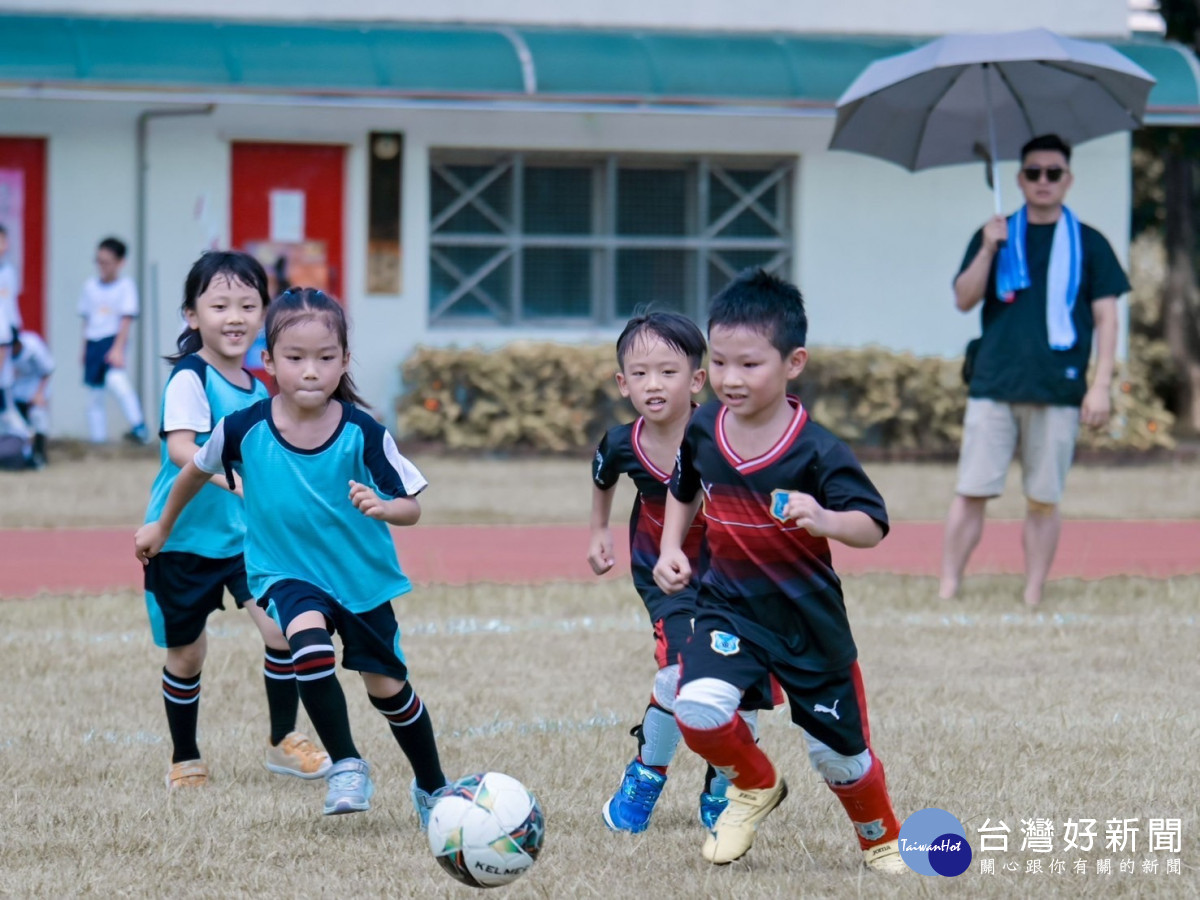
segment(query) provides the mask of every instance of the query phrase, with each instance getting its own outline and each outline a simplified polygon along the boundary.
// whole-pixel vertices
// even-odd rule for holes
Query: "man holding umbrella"
[[[1023,600],[1032,607],[1040,603],[1061,530],[1059,506],[1080,423],[1098,428],[1107,424],[1111,411],[1111,387],[1118,329],[1117,298],[1130,289],[1128,280],[1105,236],[1077,219],[1063,201],[1072,184],[1069,145],[1055,134],[1030,139],[1021,150],[1018,184],[1027,202],[1012,217],[993,216],[972,238],[953,288],[958,309],[967,313],[982,302],[982,335],[974,354],[956,490],[946,521],[940,596],[947,600],[957,593],[966,563],[981,537],[987,500],[1002,494],[1013,453],[1019,448],[1027,510],[1023,534],[1026,580]],[[1094,336],[1098,358],[1090,387],[1086,381]]]

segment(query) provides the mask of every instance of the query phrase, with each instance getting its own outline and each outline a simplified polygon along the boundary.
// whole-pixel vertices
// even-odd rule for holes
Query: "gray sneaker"
[[[348,758],[339,761],[331,766],[325,776],[328,786],[323,810],[325,815],[336,815],[370,810],[370,799],[374,792],[374,786],[369,774],[369,765],[364,759]]]
[[[410,794],[414,808],[418,816],[421,829],[425,830],[428,825],[431,812],[438,798],[438,791],[432,793],[424,791],[417,786],[414,778],[410,786]]]

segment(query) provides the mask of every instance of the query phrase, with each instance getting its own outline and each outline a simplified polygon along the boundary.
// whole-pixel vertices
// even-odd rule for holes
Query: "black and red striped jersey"
[[[795,412],[787,430],[770,450],[755,459],[743,459],[733,450],[725,436],[727,409],[718,402],[707,403],[693,415],[681,447],[669,489],[680,502],[691,503],[700,491],[708,557],[697,605],[729,618],[731,630],[790,659],[793,664],[816,671],[833,671],[851,665],[857,654],[846,612],[840,581],[833,567],[828,541],[772,514],[773,492],[800,491],[811,495],[825,508],[837,511],[860,510],[888,530],[885,503],[845,443],[809,418],[798,400],[788,397]]]
[[[660,619],[667,611],[681,605],[692,606],[695,594],[688,590],[685,597],[672,597],[664,594],[654,581],[652,572],[660,554],[663,519],[671,474],[657,467],[641,449],[640,436],[645,421],[640,416],[634,423],[612,427],[601,440],[593,460],[593,483],[605,491],[614,487],[623,472],[634,481],[637,492],[630,519],[629,533],[631,570],[635,586],[650,612],[652,620]],[[688,532],[684,547],[697,578],[703,564],[703,522],[697,518]]]

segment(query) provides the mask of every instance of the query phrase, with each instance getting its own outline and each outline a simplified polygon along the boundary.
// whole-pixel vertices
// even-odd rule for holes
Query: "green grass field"
[[[938,805],[962,818],[974,847],[985,818],[1011,827],[1010,852],[995,855],[997,875],[980,874],[979,859],[958,879],[876,877],[862,870],[850,826],[835,799],[808,766],[801,736],[781,710],[762,716],[762,742],[792,786],[791,797],[765,822],[758,843],[743,861],[719,870],[701,860],[696,805],[703,766],[682,747],[649,832],[638,836],[609,834],[599,813],[636,745],[626,732],[639,719],[653,678],[652,640],[633,590],[619,584],[417,589],[399,610],[414,682],[432,712],[448,774],[501,770],[522,779],[539,796],[547,816],[546,847],[532,872],[505,892],[512,897],[1093,897],[1200,896],[1200,771],[1190,757],[1200,740],[1195,684],[1200,580],[1063,582],[1054,614],[1028,614],[1016,606],[1013,579],[980,579],[964,601],[949,609],[933,602],[934,583],[926,578],[848,578],[846,588],[869,697],[874,747],[886,764],[898,814]],[[3,642],[11,670],[0,735],[6,806],[0,821],[0,896],[260,897],[264,896],[471,897],[438,868],[421,837],[407,796],[408,766],[354,675],[341,671],[357,742],[376,770],[378,792],[369,813],[326,819],[319,814],[324,785],[271,776],[260,765],[266,730],[260,643],[246,615],[231,611],[212,617],[201,710],[201,747],[214,775],[208,788],[168,795],[163,784],[169,754],[159,683],[161,652],[152,646],[139,594],[46,598],[5,604]],[[1020,819],[1051,818],[1058,850],[1067,818],[1104,820],[1140,819],[1136,853],[1021,853]],[[1182,818],[1181,853],[1144,853],[1149,818]],[[1076,858],[1089,860],[1091,875],[1072,874]],[[1113,875],[1094,874],[1102,858],[1112,858]],[[1167,858],[1181,859],[1181,874],[1166,874]],[[1118,872],[1125,857],[1137,860],[1137,873]],[[1150,857],[1159,860],[1157,875],[1139,869]],[[1066,873],[1050,873],[1052,859],[1066,860]],[[1031,860],[1041,860],[1044,874],[1025,873]]]
[[[519,777],[539,796],[548,818],[545,849],[533,872],[505,892],[514,897],[1090,897],[1200,897],[1200,770],[1190,758],[1200,740],[1196,685],[1200,579],[1058,581],[1053,612],[1027,613],[1015,578],[973,578],[959,603],[940,604],[930,579],[874,576],[847,579],[846,591],[870,702],[873,743],[887,769],[898,814],[936,805],[958,815],[978,852],[978,826],[1003,820],[1011,830],[1008,853],[994,853],[996,875],[981,874],[979,859],[958,879],[881,878],[863,872],[850,826],[835,799],[809,767],[801,735],[782,710],[762,716],[762,741],[793,789],[745,860],[721,870],[702,862],[696,808],[703,766],[682,747],[649,832],[635,837],[607,833],[599,812],[636,747],[627,730],[640,719],[653,677],[652,641],[641,605],[627,583],[419,588],[398,607],[414,682],[433,714],[446,769],[452,777],[493,768]],[[357,742],[375,768],[378,790],[370,813],[327,819],[319,814],[324,785],[271,776],[261,766],[266,720],[258,636],[243,613],[213,616],[201,707],[201,747],[214,775],[206,789],[168,795],[162,782],[170,756],[159,681],[162,652],[153,647],[140,594],[49,596],[3,604],[3,641],[12,672],[0,714],[0,759],[7,803],[0,821],[0,896],[259,897],[263,896],[470,897],[436,866],[420,834],[407,796],[408,766],[353,674],[341,671]],[[423,523],[585,523],[589,499],[586,459],[467,460],[417,456],[433,486],[423,498]],[[43,473],[0,473],[0,527],[136,526],[157,464],[147,453],[111,451],[60,457]],[[1064,509],[1068,516],[1155,518],[1200,516],[1200,465],[1073,470]],[[954,487],[951,466],[869,465],[895,519],[938,519]],[[1098,819],[1099,845],[1089,853],[1060,853],[1065,820]],[[1181,852],[1147,852],[1149,819],[1181,818]],[[1021,819],[1054,822],[1053,854],[1021,852]],[[1136,852],[1105,851],[1105,821],[1132,818],[1140,825]],[[1022,513],[1016,478],[991,512],[1009,518]],[[632,492],[625,488],[613,518],[622,522]],[[1113,875],[1095,874],[1102,859],[1112,859]],[[1081,857],[1091,874],[1073,874]]]

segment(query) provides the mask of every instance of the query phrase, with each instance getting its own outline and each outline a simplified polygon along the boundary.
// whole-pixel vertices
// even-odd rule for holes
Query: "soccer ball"
[[[498,772],[488,772],[464,777],[437,792],[427,829],[429,845],[439,864],[454,878],[468,885],[481,888],[505,885],[517,879],[531,867],[538,856],[544,837],[544,816],[536,798],[516,779]]]

